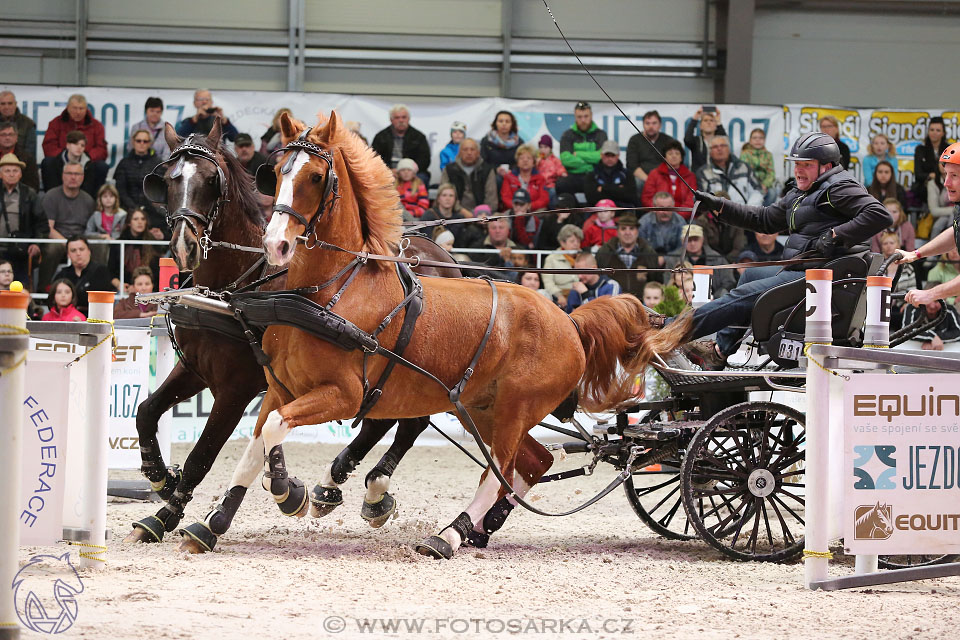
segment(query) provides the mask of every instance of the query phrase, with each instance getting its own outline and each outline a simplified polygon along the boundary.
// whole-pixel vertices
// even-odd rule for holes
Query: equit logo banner
[[[896,461],[893,455],[896,451],[896,447],[891,445],[857,445],[852,448],[856,457],[853,464],[853,474],[856,479],[853,488],[857,490],[891,490],[896,489]]]
[[[18,571],[12,584],[16,611],[21,623],[32,631],[49,635],[62,633],[72,627],[77,618],[79,606],[76,596],[84,591],[84,585],[69,557],[69,552],[61,556],[47,555],[33,556],[27,564]]]
[[[863,505],[856,507],[854,514],[854,538],[860,540],[887,540],[894,532],[892,509],[891,505],[878,503],[874,505]]]

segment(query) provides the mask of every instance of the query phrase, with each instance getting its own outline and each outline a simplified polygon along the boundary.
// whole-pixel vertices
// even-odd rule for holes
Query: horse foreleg
[[[247,490],[254,481],[262,468],[265,450],[262,436],[257,428],[256,434],[249,442],[232,476],[229,489],[225,492],[220,501],[208,514],[203,522],[192,524],[179,531],[183,537],[179,549],[193,553],[200,553],[212,550],[218,540],[229,528],[241,504]],[[276,394],[268,391],[263,403],[261,416],[282,404]]]
[[[360,431],[325,470],[322,478],[312,490],[310,498],[310,516],[321,517],[330,513],[343,502],[342,492],[339,487],[356,468],[359,463],[383,437],[396,421],[391,419],[367,419],[363,420]]]
[[[554,460],[551,453],[528,433],[525,435],[517,454],[513,486],[518,497],[523,498],[552,465]],[[507,517],[517,504],[515,497],[506,495],[506,490],[501,486],[498,494],[500,497],[484,516],[482,521],[469,532],[465,544],[480,548],[486,547],[492,534],[502,527]]]
[[[385,524],[396,511],[396,501],[388,492],[391,477],[398,463],[412,446],[417,438],[429,425],[429,417],[400,420],[394,442],[378,463],[367,475],[365,481],[367,490],[360,515],[374,528],[378,528]]]

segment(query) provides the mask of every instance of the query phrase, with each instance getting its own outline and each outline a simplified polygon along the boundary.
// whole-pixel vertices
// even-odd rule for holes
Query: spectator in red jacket
[[[524,188],[517,188],[512,197],[512,209],[507,210],[507,214],[513,214],[519,216],[513,219],[513,234],[515,242],[523,248],[534,248],[542,223],[541,217],[537,215],[522,215],[531,212],[531,200],[530,195]]]
[[[650,173],[642,191],[641,198],[642,205],[646,207],[653,206],[653,196],[660,192],[666,192],[672,195],[677,207],[692,207],[694,203],[693,193],[679,180],[674,170],[678,172],[692,189],[697,189],[697,182],[695,176],[683,163],[683,146],[677,141],[672,141],[665,148],[664,154],[667,162],[661,164]],[[680,215],[689,220],[690,212],[681,212]]]
[[[400,196],[401,202],[409,219],[420,218],[429,206],[429,199],[426,187],[422,180],[417,176],[418,168],[417,162],[409,158],[402,158],[397,165],[396,185]]]
[[[53,170],[56,175],[56,170],[49,167],[50,163],[56,161],[66,149],[67,135],[72,131],[83,132],[86,143],[84,151],[89,158],[93,175],[93,184],[101,185],[105,182],[109,166],[107,162],[107,150],[104,125],[94,118],[88,107],[86,99],[82,94],[73,94],[68,100],[67,106],[62,113],[48,123],[42,146],[45,157],[41,164],[41,173]]]
[[[535,167],[537,152],[532,145],[525,144],[518,147],[515,156],[516,167],[504,175],[503,184],[501,188],[501,206],[503,210],[509,209],[514,201],[514,193],[521,188],[528,192],[530,200],[530,210],[534,211],[545,209],[549,206],[549,196],[544,178]]]
[[[584,249],[601,246],[608,241],[617,236],[617,225],[614,219],[616,205],[614,201],[609,199],[602,199],[596,203],[596,207],[610,207],[611,209],[598,212],[589,217],[585,222],[583,227],[584,235],[582,245]]]

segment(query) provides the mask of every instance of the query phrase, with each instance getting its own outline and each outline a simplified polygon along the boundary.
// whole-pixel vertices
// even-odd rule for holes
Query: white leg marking
[[[389,488],[390,484],[390,476],[381,475],[369,483],[365,496],[365,500],[369,503],[374,503],[378,501]]]
[[[237,486],[242,486],[248,488],[256,478],[263,466],[264,453],[263,440],[261,436],[256,438],[251,438],[243,455],[235,470],[231,480],[230,487]]]
[[[485,514],[496,502],[500,484],[493,472],[489,471],[486,477],[479,486],[471,503],[466,510],[475,526],[481,522]],[[441,532],[440,537],[444,538],[451,546],[455,552],[463,542],[456,531],[449,527]],[[494,461],[499,468],[500,464],[494,456]]]
[[[323,487],[336,487],[337,485],[332,476],[332,472],[333,462],[331,462],[325,469],[322,477],[319,483]]]
[[[261,461],[264,471],[269,471],[269,463],[267,457],[272,449],[276,446],[282,443],[289,430],[282,418],[277,410],[270,411],[270,413],[261,430],[261,436],[263,440],[265,455]],[[270,491],[270,481],[265,475],[261,481],[265,489]]]

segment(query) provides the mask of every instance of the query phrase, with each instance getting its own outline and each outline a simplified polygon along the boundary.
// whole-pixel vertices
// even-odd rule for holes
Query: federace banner
[[[516,116],[521,139],[535,144],[545,132],[554,139],[554,152],[559,153],[559,137],[574,124],[573,101],[516,100],[500,98],[476,98],[472,99],[430,99],[407,102],[411,115],[410,125],[426,135],[431,147],[430,173],[434,183],[440,178],[439,153],[448,142],[451,124],[456,120],[467,124],[467,136],[479,140],[489,132],[496,112],[509,109]],[[70,95],[76,93],[84,94],[95,117],[105,125],[108,144],[108,163],[113,167],[123,155],[131,126],[143,119],[144,102],[148,96],[161,96],[165,106],[164,119],[174,124],[195,114],[192,90],[89,87],[50,87],[22,85],[7,87],[16,94],[20,111],[34,120],[38,128],[37,158],[43,158],[40,143],[49,122],[62,112]],[[213,101],[240,132],[251,134],[257,146],[277,110],[283,107],[290,108],[295,116],[311,125],[317,121],[317,113],[336,109],[344,120],[359,122],[362,134],[369,140],[389,123],[388,111],[395,102],[384,98],[335,94],[220,90],[213,92]],[[732,152],[738,154],[753,128],[761,128],[767,133],[767,146],[778,159],[784,131],[783,108],[778,105],[718,105],[722,122],[731,138]],[[686,125],[700,106],[696,104],[631,103],[622,101],[620,105],[641,130],[643,113],[657,108],[663,120],[663,132],[682,141]],[[625,151],[629,138],[637,132],[612,104],[596,103],[593,107],[594,120]],[[782,170],[782,163],[776,162],[778,172]]]
[[[883,554],[943,554],[960,552],[960,396],[956,392],[960,383],[960,375],[887,375],[875,374],[853,374],[844,389],[844,494],[843,521],[844,543],[849,553],[870,555]]]

